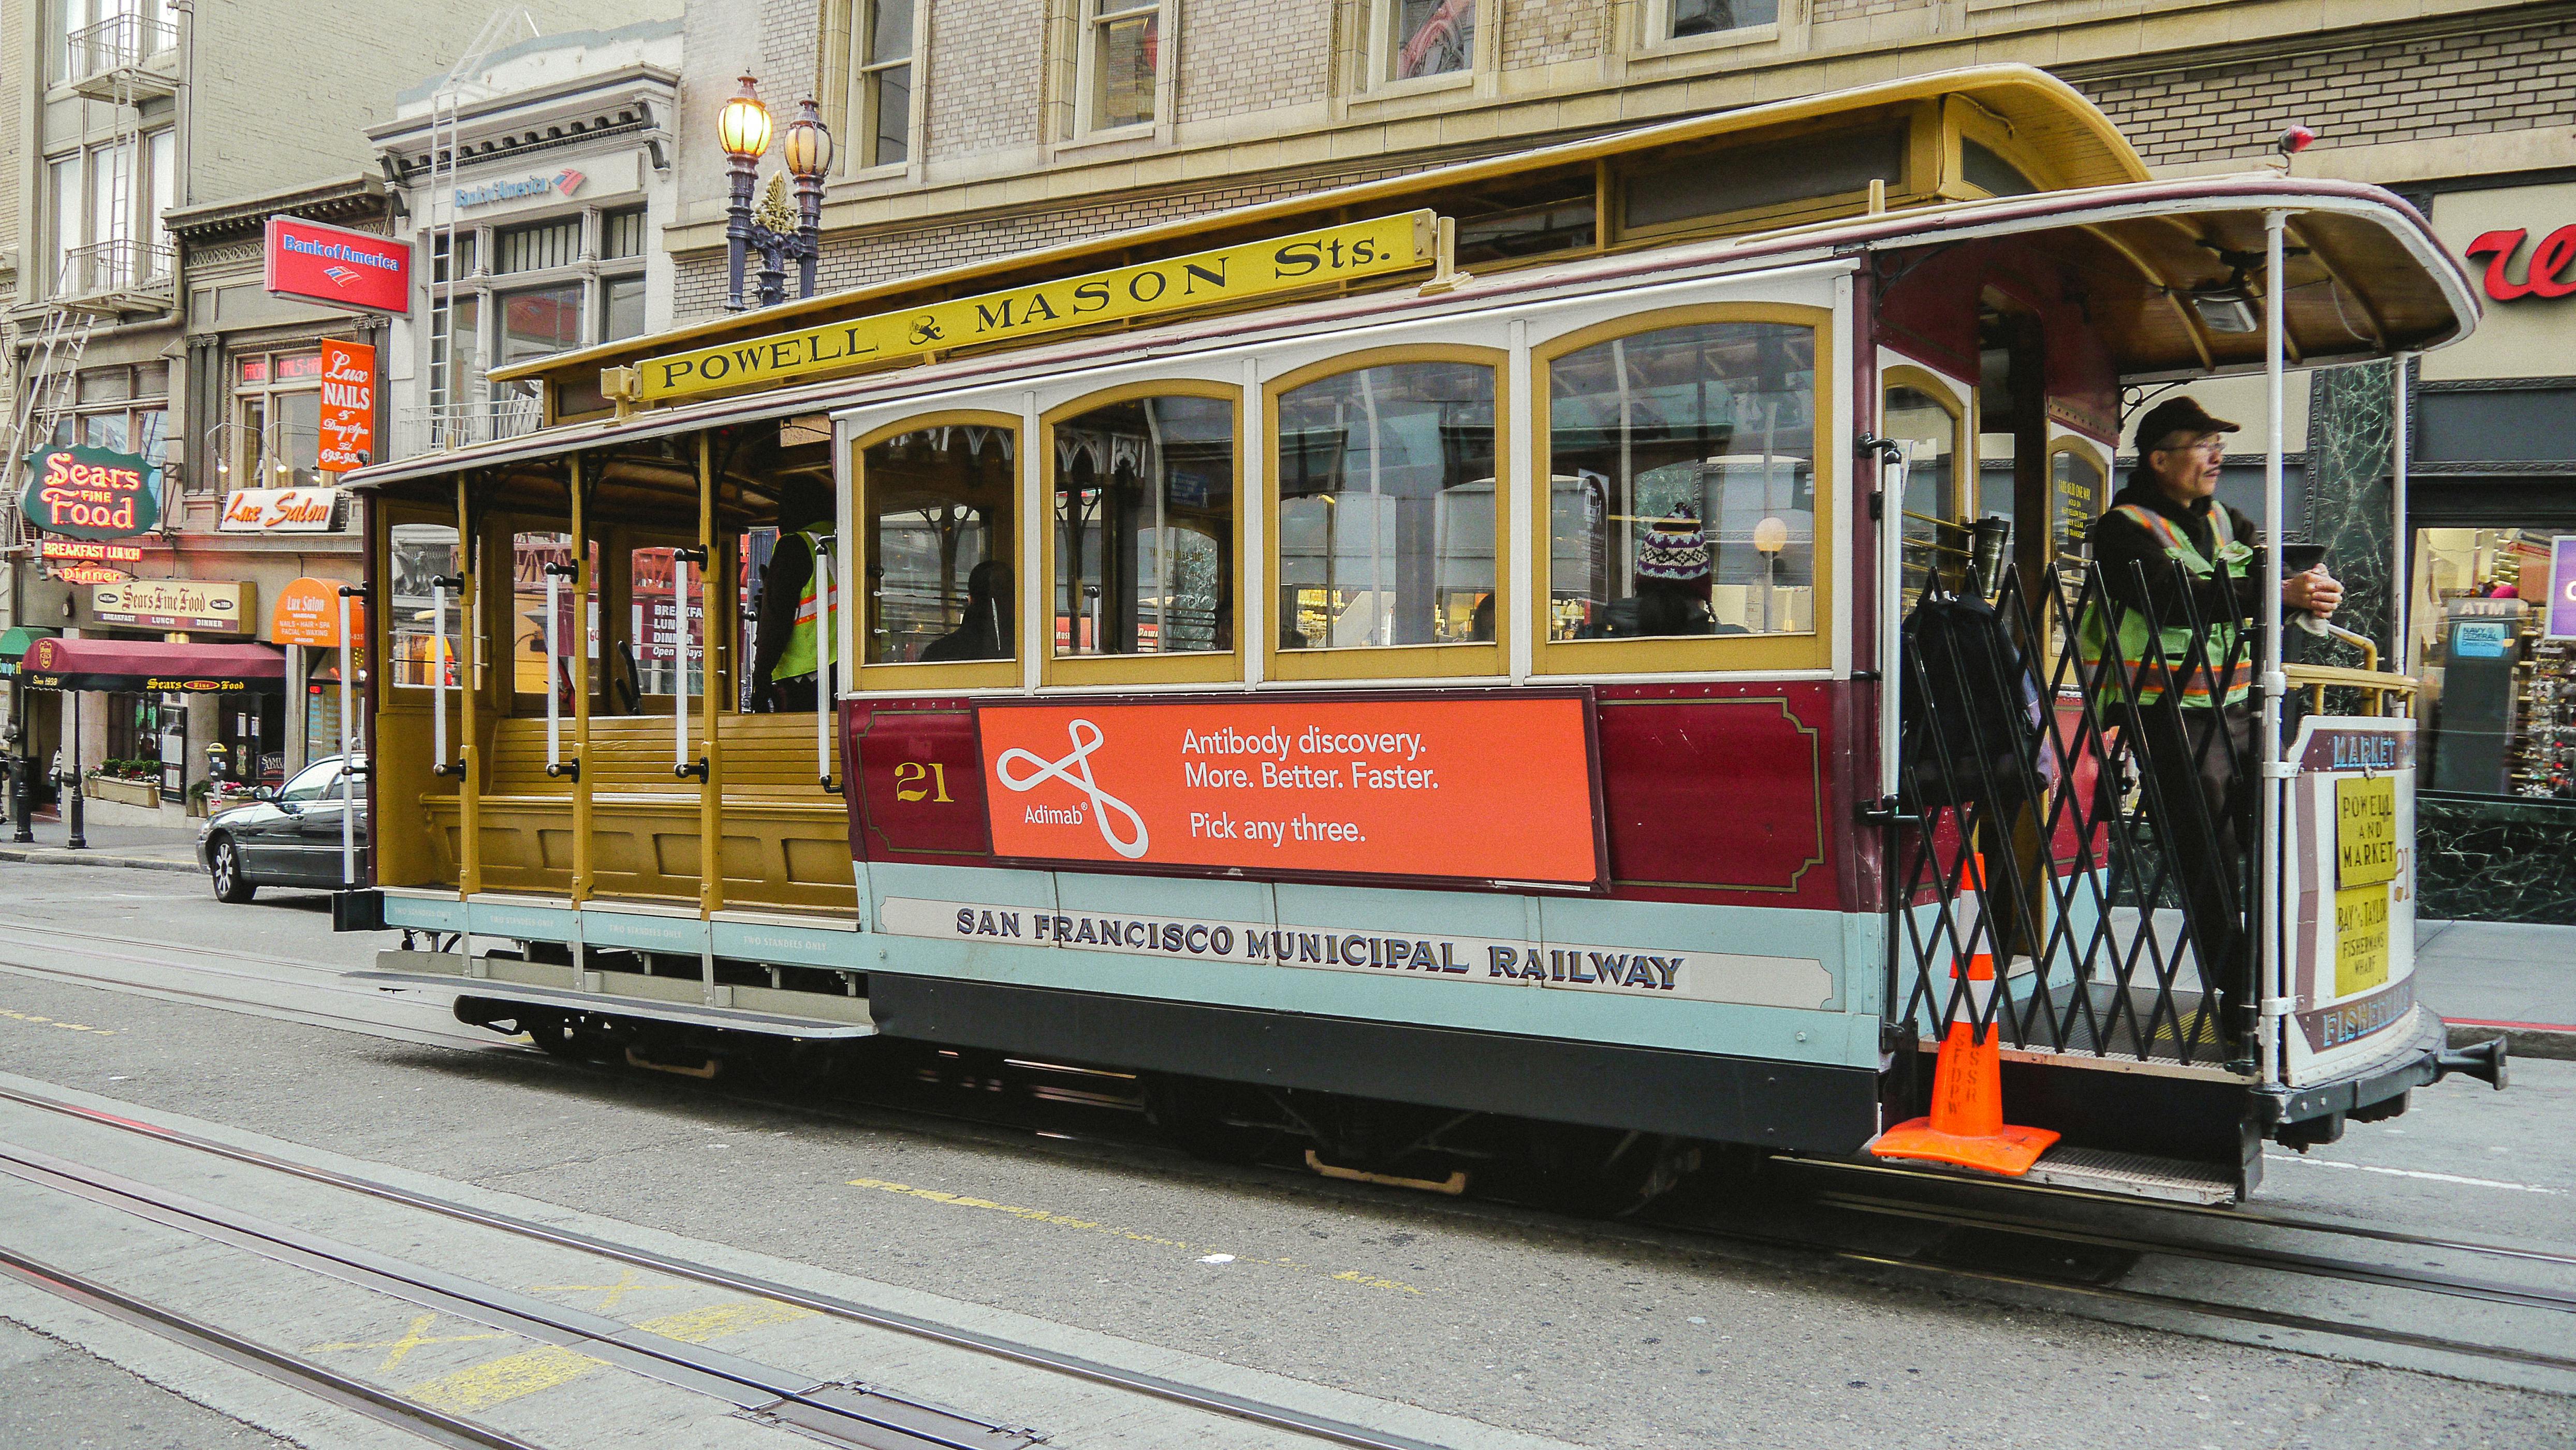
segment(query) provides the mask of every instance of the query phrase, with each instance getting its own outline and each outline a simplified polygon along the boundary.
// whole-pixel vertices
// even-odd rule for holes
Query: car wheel
[[[258,888],[244,877],[237,847],[229,836],[217,836],[212,844],[209,853],[209,870],[214,895],[219,901],[237,904],[251,902]]]

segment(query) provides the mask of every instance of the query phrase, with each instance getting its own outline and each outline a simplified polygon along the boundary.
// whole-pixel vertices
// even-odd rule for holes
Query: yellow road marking
[[[618,1307],[629,1293],[681,1287],[675,1284],[645,1283],[637,1280],[633,1268],[622,1269],[619,1281],[612,1285],[558,1285],[532,1286],[531,1292],[598,1292],[604,1296],[594,1308],[605,1315]]]
[[[0,1008],[0,1017],[35,1025],[49,1025],[73,1031],[89,1033],[96,1036],[116,1035],[116,1030],[98,1028],[79,1023],[59,1021],[41,1015],[31,1014]]]
[[[425,1345],[504,1339],[510,1337],[497,1331],[453,1336],[431,1336],[426,1333],[439,1315],[432,1313],[415,1317],[400,1338],[389,1340],[327,1343],[308,1346],[304,1353],[340,1352],[383,1348],[390,1351],[378,1366],[378,1372],[389,1371],[397,1367],[413,1349]]]
[[[849,1179],[848,1184],[947,1205],[1002,1214],[1025,1221],[1097,1233],[1108,1237],[1194,1253],[1203,1253],[1209,1247],[1038,1208],[1003,1204],[986,1199],[870,1178]],[[1292,1258],[1235,1255],[1234,1262],[1272,1265],[1302,1272],[1323,1273],[1337,1281],[1419,1295],[1427,1291],[1401,1282],[1355,1271],[1330,1272]]]
[[[569,1348],[550,1345],[500,1358],[415,1385],[404,1393],[415,1401],[454,1413],[467,1413],[562,1385],[605,1365],[605,1361]],[[767,1325],[806,1317],[817,1312],[765,1299],[709,1306],[639,1322],[633,1328],[695,1345]]]

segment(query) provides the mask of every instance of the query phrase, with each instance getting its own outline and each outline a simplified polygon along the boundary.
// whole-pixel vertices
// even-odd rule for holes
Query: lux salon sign
[[[231,492],[219,524],[219,533],[327,533],[331,531],[340,490],[327,488],[292,488],[288,489],[244,489]]]

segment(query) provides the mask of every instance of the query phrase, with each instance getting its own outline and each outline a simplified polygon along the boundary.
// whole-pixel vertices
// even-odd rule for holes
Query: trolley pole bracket
[[[1890,828],[1923,825],[1923,818],[1918,814],[1910,814],[1903,811],[1901,801],[1896,796],[1884,796],[1871,801],[1861,802],[1856,809],[1857,818],[1864,824]]]
[[[674,777],[685,780],[693,778],[702,782],[709,778],[710,767],[706,758],[702,756],[691,764],[673,766]]]

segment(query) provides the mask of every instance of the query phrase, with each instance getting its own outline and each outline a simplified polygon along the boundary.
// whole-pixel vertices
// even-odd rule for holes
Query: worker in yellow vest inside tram
[[[788,479],[778,505],[778,539],[763,578],[758,610],[754,677],[764,688],[754,708],[787,713],[814,712],[820,705],[821,633],[837,628],[837,619],[823,619],[826,609],[837,612],[837,587],[828,606],[820,599],[820,582],[828,573],[815,567],[817,558],[827,559],[832,546],[833,494],[809,478]],[[836,652],[836,678],[848,679],[847,665],[837,660],[839,637],[835,632],[829,647]]]
[[[2136,428],[2137,469],[2087,536],[2113,610],[2089,608],[2079,626],[2079,652],[2089,674],[2111,660],[2117,672],[2101,674],[2099,715],[2106,726],[2127,726],[2129,691],[2134,690],[2143,737],[2129,742],[2143,769],[2149,816],[2174,845],[2191,931],[2213,988],[2236,978],[2215,970],[2241,953],[2245,847],[2255,771],[2251,696],[2258,642],[2248,623],[2258,614],[2264,565],[2253,520],[2216,499],[2225,453],[2224,437],[2240,425],[2213,417],[2188,395],[2152,407]],[[2344,587],[2320,563],[2283,580],[2284,608],[2325,617],[2340,604]]]

